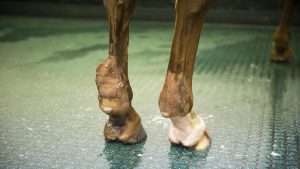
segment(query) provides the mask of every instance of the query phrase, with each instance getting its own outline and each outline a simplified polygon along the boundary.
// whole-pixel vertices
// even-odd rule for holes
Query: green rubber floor
[[[110,168],[149,168],[153,169],[176,168],[279,168],[300,169],[300,29],[293,29],[291,45],[294,50],[295,60],[294,64],[275,64],[268,61],[274,27],[206,24],[201,37],[195,69],[193,89],[195,102],[194,109],[205,121],[213,141],[211,148],[207,151],[197,152],[177,146],[171,146],[167,138],[170,121],[160,115],[158,107],[158,97],[163,84],[168,62],[172,37],[173,23],[149,22],[132,22],[131,27],[129,56],[129,77],[134,94],[133,105],[140,114],[148,137],[145,142],[135,145],[124,145],[117,143],[105,143],[102,131],[108,116],[101,112],[98,106],[95,82],[95,69],[97,64],[107,57],[108,29],[106,21],[0,17],[0,143],[0,168]]]

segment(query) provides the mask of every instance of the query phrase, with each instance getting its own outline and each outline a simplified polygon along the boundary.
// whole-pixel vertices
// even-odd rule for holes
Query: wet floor
[[[170,145],[167,136],[170,121],[160,116],[158,105],[158,97],[163,84],[168,62],[172,37],[173,23],[147,22],[132,22],[131,29],[129,55],[129,77],[134,94],[133,105],[140,114],[148,137],[145,142],[135,145],[124,145],[116,143],[106,143],[102,132],[107,116],[99,110],[97,100],[97,90],[94,82],[96,65],[107,56],[107,43],[108,35],[106,21],[98,21],[0,17],[0,103],[0,168],[145,168],[209,168],[300,168],[300,29],[293,29],[291,45],[294,51],[296,61],[292,64],[275,64],[268,61],[274,27],[206,24],[200,42],[196,64],[193,84],[194,100],[194,110],[204,118],[214,142],[209,150],[200,152]]]

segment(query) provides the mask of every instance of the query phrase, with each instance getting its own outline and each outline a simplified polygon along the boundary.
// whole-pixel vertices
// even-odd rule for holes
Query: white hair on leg
[[[196,115],[196,113],[192,111],[191,112],[184,116],[180,116],[172,117],[170,118],[172,122],[169,132],[169,138],[171,142],[177,144],[181,144],[185,146],[190,147],[197,145],[202,137],[205,133],[206,127],[204,122],[200,116]]]

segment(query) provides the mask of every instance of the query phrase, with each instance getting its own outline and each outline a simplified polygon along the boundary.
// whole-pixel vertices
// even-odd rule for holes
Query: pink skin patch
[[[191,112],[184,116],[181,116],[171,117],[172,124],[171,124],[169,132],[169,138],[172,143],[178,144],[182,144],[183,146],[190,147],[195,147],[195,149],[199,150],[207,148],[210,144],[210,141],[208,137],[205,124],[203,120],[193,112]],[[202,136],[207,136],[205,137]]]

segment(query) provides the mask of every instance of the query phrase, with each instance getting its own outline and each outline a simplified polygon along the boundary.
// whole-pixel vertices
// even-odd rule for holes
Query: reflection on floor
[[[206,24],[200,42],[195,70],[193,89],[195,101],[193,109],[204,118],[213,139],[212,147],[208,151],[196,152],[180,147],[170,145],[167,136],[170,121],[160,116],[157,103],[159,94],[162,87],[169,57],[173,28],[171,23],[147,22],[133,22],[131,26],[129,57],[129,76],[134,94],[133,105],[140,114],[149,139],[139,145],[124,145],[117,143],[106,143],[103,138],[102,129],[108,117],[98,109],[96,85],[94,81],[96,65],[107,56],[107,43],[108,35],[106,21],[95,21],[1,17],[0,22],[0,130],[1,134],[0,141],[0,168],[199,168],[299,168],[300,148],[300,43],[300,29],[293,30],[291,44],[294,50],[296,63],[290,64],[275,64],[268,61],[274,27]]]

